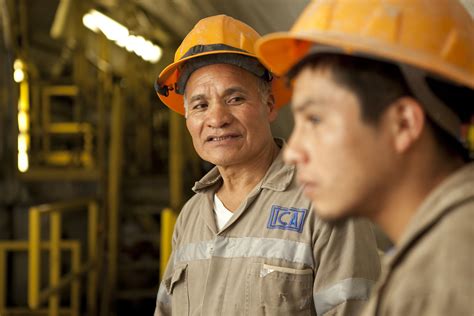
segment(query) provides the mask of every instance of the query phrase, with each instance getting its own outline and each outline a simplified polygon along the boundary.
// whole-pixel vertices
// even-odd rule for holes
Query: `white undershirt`
[[[223,228],[230,219],[232,217],[233,213],[226,208],[218,197],[217,194],[214,194],[214,210],[216,217],[216,221],[217,227],[219,231]]]

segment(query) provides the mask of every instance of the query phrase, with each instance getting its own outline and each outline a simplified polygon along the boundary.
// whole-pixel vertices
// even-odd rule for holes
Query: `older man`
[[[305,192],[313,201],[320,216],[328,220],[338,220],[354,217],[367,217],[378,223],[395,243],[395,249],[387,258],[387,271],[365,315],[469,315],[473,314],[474,281],[474,164],[470,161],[465,141],[461,137],[461,123],[470,121],[474,116],[474,22],[457,0],[390,0],[368,1],[340,0],[319,0],[311,2],[289,33],[270,35],[258,43],[258,52],[264,63],[280,74],[287,73],[294,86],[292,107],[296,123],[285,154],[286,161],[297,166],[300,180],[305,186]]]
[[[155,315],[302,315],[328,314],[354,315],[366,298],[379,272],[379,262],[373,235],[369,225],[360,221],[351,221],[336,227],[329,226],[317,218],[308,199],[304,198],[302,189],[296,184],[294,167],[284,165],[281,155],[282,140],[273,139],[269,125],[277,117],[277,109],[287,101],[288,95],[283,84],[255,59],[254,43],[260,36],[246,24],[224,15],[202,19],[187,36],[177,51],[174,62],[161,73],[156,84],[160,98],[169,108],[186,115],[186,125],[192,137],[194,146],[199,156],[217,166],[195,184],[193,189],[196,193],[186,204],[180,214],[174,231],[173,252],[158,292]]]

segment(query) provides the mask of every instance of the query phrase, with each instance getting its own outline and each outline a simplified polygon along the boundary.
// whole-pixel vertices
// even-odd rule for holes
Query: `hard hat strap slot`
[[[175,89],[166,85],[160,86],[158,82],[156,80],[154,84],[155,91],[161,95],[166,96],[166,97],[169,96],[169,91],[171,91]]]
[[[424,71],[405,64],[399,64],[399,67],[403,74],[407,83],[415,97],[416,97],[423,102],[423,106],[428,116],[443,129],[456,139],[460,139],[461,123],[461,119],[433,93],[426,82],[426,78],[428,74]]]

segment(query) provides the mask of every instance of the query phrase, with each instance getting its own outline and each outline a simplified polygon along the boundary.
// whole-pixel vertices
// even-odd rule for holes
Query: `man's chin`
[[[317,216],[323,221],[335,226],[343,224],[346,221],[352,217],[353,216],[348,213],[335,211],[328,210],[323,208],[318,208],[316,205],[315,209]]]

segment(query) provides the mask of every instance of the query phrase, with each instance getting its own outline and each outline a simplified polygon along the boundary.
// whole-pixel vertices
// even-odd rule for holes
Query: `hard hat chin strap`
[[[460,139],[461,125],[461,119],[440,99],[434,94],[428,85],[426,79],[429,75],[424,71],[419,69],[405,64],[399,64],[399,67],[406,81],[414,96],[423,103],[423,107],[429,117],[438,125],[452,136],[459,140]]]

